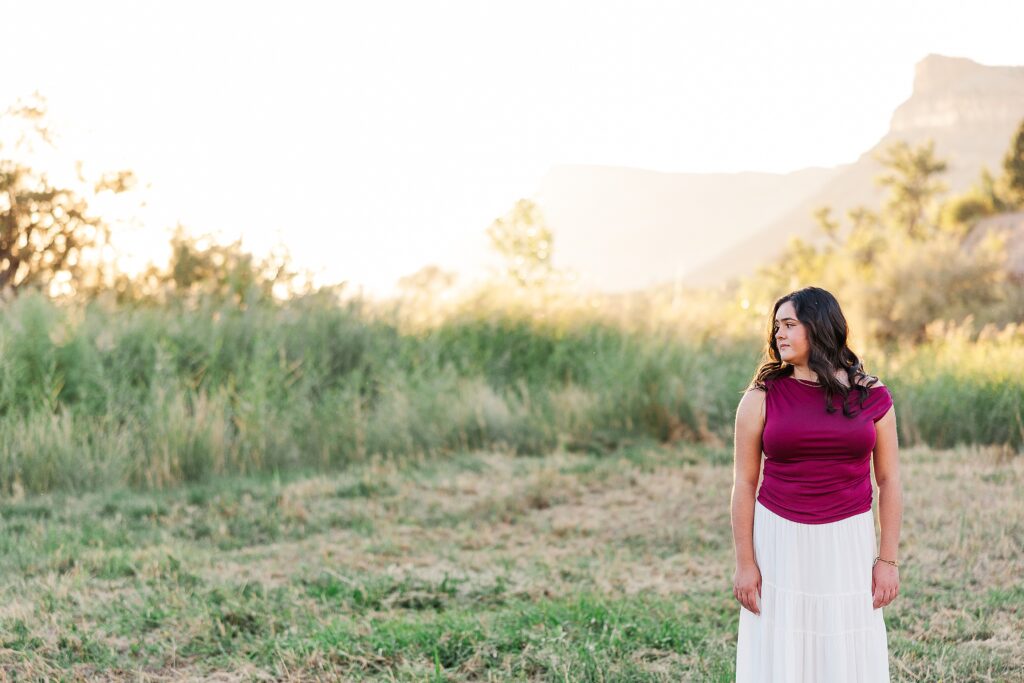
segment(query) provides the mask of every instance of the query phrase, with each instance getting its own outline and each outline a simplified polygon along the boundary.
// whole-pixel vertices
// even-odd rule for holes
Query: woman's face
[[[786,301],[778,309],[775,320],[775,340],[779,350],[781,360],[787,363],[795,365],[805,365],[809,358],[810,344],[807,333],[807,328],[797,318],[795,309],[791,301]]]

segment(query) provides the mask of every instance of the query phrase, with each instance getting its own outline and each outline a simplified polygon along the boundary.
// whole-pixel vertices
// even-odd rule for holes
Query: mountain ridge
[[[943,179],[953,193],[964,190],[977,180],[983,165],[996,170],[1024,113],[1024,66],[986,66],[966,58],[929,54],[915,64],[912,94],[893,110],[888,131],[853,162],[832,167],[810,167],[783,173],[744,171],[725,173],[675,173],[609,165],[568,164],[551,167],[543,177],[534,198],[554,233],[554,265],[576,269],[584,286],[609,292],[635,291],[670,284],[688,287],[720,286],[781,255],[790,235],[817,239],[813,212],[821,206],[830,206],[838,219],[855,206],[879,207],[884,195],[873,179],[884,169],[874,156],[898,139],[916,145],[933,138],[937,155],[949,163]]]
[[[919,145],[929,139],[935,140],[937,156],[948,160],[948,169],[942,178],[951,192],[962,192],[978,179],[982,167],[997,168],[1024,114],[1024,66],[985,66],[966,58],[930,54],[916,64],[913,92],[892,114],[889,130],[883,138],[817,192],[766,226],[683,275],[681,279],[685,287],[719,285],[781,255],[790,234],[810,239],[816,235],[812,213],[818,206],[832,206],[837,217],[859,204],[877,208],[883,197],[882,191],[872,181],[883,169],[874,157],[897,140]]]

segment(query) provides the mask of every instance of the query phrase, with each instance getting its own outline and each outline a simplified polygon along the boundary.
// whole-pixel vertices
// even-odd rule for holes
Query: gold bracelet
[[[899,569],[899,563],[895,560],[888,560],[880,558],[878,555],[874,560],[873,565],[880,561],[887,563]]]

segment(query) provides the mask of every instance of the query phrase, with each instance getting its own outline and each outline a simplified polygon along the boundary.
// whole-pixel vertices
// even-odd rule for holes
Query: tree
[[[932,214],[935,209],[937,198],[948,188],[936,177],[947,169],[947,164],[944,160],[936,159],[933,139],[915,148],[901,140],[888,146],[876,157],[887,170],[875,179],[879,185],[889,188],[889,195],[884,208],[885,216],[893,227],[914,240],[925,240],[936,232],[938,221]]]
[[[54,295],[62,286],[65,291],[75,292],[83,285],[96,284],[102,277],[103,260],[97,256],[109,241],[109,227],[102,217],[90,214],[87,193],[122,192],[133,186],[134,176],[129,170],[105,174],[83,192],[51,183],[47,174],[15,159],[18,154],[33,149],[37,141],[53,147],[53,136],[46,119],[46,101],[37,94],[28,100],[20,100],[0,116],[5,127],[22,130],[12,142],[0,140],[0,289],[13,292],[32,287]],[[89,254],[96,258],[89,264]],[[79,166],[79,179],[84,180]]]
[[[259,259],[244,249],[240,239],[228,244],[218,243],[211,235],[192,235],[179,223],[171,239],[171,256],[165,269],[152,266],[133,278],[120,273],[115,284],[118,299],[124,301],[155,301],[208,299],[220,302],[229,302],[243,307],[256,300],[269,300],[276,296],[283,298],[311,291],[312,274],[308,272],[300,273],[294,270],[289,252],[284,246],[280,246],[267,256]]]
[[[941,319],[960,321],[969,315],[984,317],[986,309],[1003,301],[1006,277],[1004,236],[994,235],[970,253],[962,249],[958,238],[948,234],[939,234],[926,243],[913,243],[905,237],[881,256],[873,279],[857,281],[856,299],[871,303],[866,316],[867,332],[877,340],[889,343],[904,341],[919,342],[923,340],[929,323]]]
[[[454,288],[458,279],[458,273],[451,271],[447,271],[436,265],[430,264],[411,274],[399,278],[397,285],[400,295],[397,302],[397,306],[408,329],[415,330],[429,329],[440,323],[449,309],[455,304],[456,300]]]
[[[1003,166],[1005,183],[1009,201],[1016,207],[1024,206],[1024,120],[1022,120],[1004,157]]]
[[[842,248],[855,264],[855,270],[860,277],[869,277],[875,263],[888,244],[885,234],[884,227],[878,214],[861,205],[847,211],[847,216],[851,224],[850,230]]]
[[[495,220],[487,230],[492,245],[506,260],[506,274],[521,286],[528,287],[547,282],[555,272],[551,263],[552,243],[553,237],[550,229],[545,223],[540,210],[535,203],[527,199],[520,199],[506,216]]]

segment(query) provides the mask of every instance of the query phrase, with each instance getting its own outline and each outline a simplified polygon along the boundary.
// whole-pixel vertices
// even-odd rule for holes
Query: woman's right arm
[[[759,389],[751,389],[741,398],[737,411],[735,423],[734,468],[734,481],[731,500],[731,517],[736,557],[736,571],[734,577],[734,595],[745,608],[756,614],[760,613],[758,598],[761,592],[761,575],[756,563],[753,541],[753,523],[755,496],[761,469],[762,435],[764,424],[764,412],[765,392]]]

